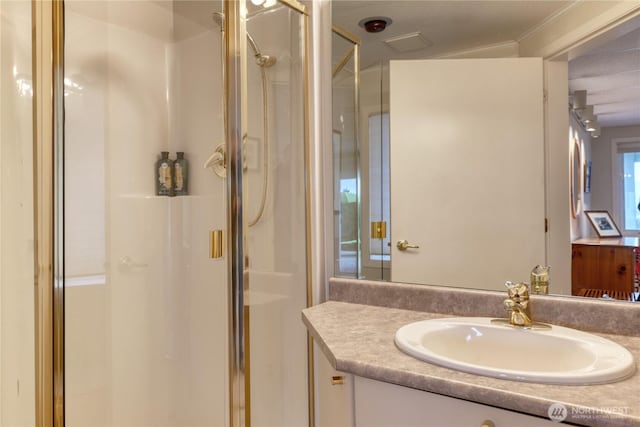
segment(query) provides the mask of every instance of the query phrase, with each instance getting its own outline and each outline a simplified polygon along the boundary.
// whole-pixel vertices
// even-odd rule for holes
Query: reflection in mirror
[[[575,138],[573,141],[571,155],[571,184],[570,188],[571,194],[571,210],[573,218],[577,218],[580,213],[582,194],[582,156],[579,142]]]
[[[544,186],[543,218],[538,233],[546,242],[543,257],[503,279],[526,280],[535,264],[551,265],[550,293],[571,294],[571,245],[574,240],[595,237],[582,212],[586,209],[609,210],[618,224],[624,223],[622,215],[636,215],[626,207],[632,204],[624,199],[624,187],[612,178],[618,165],[612,145],[640,137],[640,89],[628,87],[640,75],[634,55],[640,30],[640,5],[629,2],[530,1],[506,2],[484,1],[353,1],[333,0],[333,21],[361,39],[361,75],[358,176],[360,173],[361,203],[359,236],[361,264],[356,264],[361,278],[386,280],[393,279],[396,262],[401,255],[394,244],[399,238],[436,251],[432,242],[414,242],[411,235],[398,235],[399,230],[388,221],[386,240],[370,238],[371,222],[391,220],[398,216],[393,209],[387,214],[383,204],[394,196],[386,192],[386,182],[396,181],[396,169],[386,166],[385,140],[389,135],[384,116],[390,114],[391,136],[396,129],[389,76],[390,61],[425,59],[453,59],[539,57],[544,61],[544,135],[538,142],[544,153],[541,175]],[[569,109],[574,91],[586,91],[585,103],[593,107],[592,113],[599,122],[585,126],[580,113]],[[461,248],[471,241],[485,239],[487,252],[493,252],[491,239],[481,227],[467,227],[465,238],[457,242]],[[392,22],[383,32],[369,33],[358,23],[371,16],[387,16]],[[435,200],[423,190],[425,183],[414,180],[411,185],[416,201],[423,199],[435,210],[444,208],[447,204]],[[470,179],[467,189],[453,189],[445,179],[438,184],[463,198],[470,192],[484,194],[491,201],[490,192]],[[532,205],[513,201],[507,208],[516,219]],[[584,164],[592,165],[589,192],[582,185]],[[459,269],[469,268],[468,258],[453,250],[449,256],[458,258]],[[496,270],[510,263],[510,256],[494,260],[490,268]],[[415,116],[407,127],[418,129],[418,124],[433,117]],[[388,142],[393,160],[395,146],[406,143],[391,137]],[[495,285],[476,281],[463,286],[489,288]],[[528,251],[528,242],[520,241],[513,251]],[[572,157],[574,138],[580,145],[580,156]],[[412,282],[444,284],[439,281],[429,281],[420,276]],[[417,132],[409,143],[417,144],[423,135]],[[468,147],[482,149],[476,137]],[[452,120],[450,130],[457,133],[458,120]],[[389,173],[389,181],[375,174],[379,171]],[[423,87],[424,82],[416,77],[415,88]],[[343,108],[334,96],[334,108]],[[468,213],[472,216],[477,208],[474,204]],[[504,90],[519,91],[517,85]],[[372,135],[379,131],[378,144]],[[495,121],[494,128],[502,127],[502,123]],[[465,229],[464,222],[454,226]],[[457,103],[468,102],[463,96]],[[489,173],[496,168],[486,167]]]
[[[360,159],[362,200],[361,201],[363,222],[362,227],[362,243],[361,247],[362,257],[361,277],[371,280],[390,280],[390,239],[391,231],[389,189],[390,181],[389,148],[389,111],[388,88],[388,74],[383,63],[378,63],[369,67],[360,74],[360,109],[358,117],[361,124],[359,137],[360,145]]]
[[[358,107],[359,39],[338,27],[334,26],[332,33],[332,88],[333,110],[332,116],[333,134],[332,142],[333,146],[334,228],[334,266],[335,274],[344,277],[358,277],[360,269],[359,236],[359,198],[360,190],[358,168],[357,117]]]
[[[368,156],[365,157],[364,149],[362,154],[364,158],[368,158],[369,173],[363,172],[362,179],[363,187],[369,187],[366,193],[369,202],[365,204],[363,196],[363,212],[369,219],[372,225],[368,243],[363,246],[363,273],[368,260],[373,266],[373,270],[365,273],[367,277],[377,277],[381,279],[388,280],[384,273],[388,271],[388,266],[390,259],[390,233],[389,170],[389,113],[381,108],[380,111],[370,113],[367,118]]]

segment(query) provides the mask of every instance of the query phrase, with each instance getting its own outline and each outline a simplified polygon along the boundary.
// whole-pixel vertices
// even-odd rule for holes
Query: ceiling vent
[[[431,46],[433,43],[427,39],[419,32],[414,32],[390,38],[383,41],[387,45],[398,52],[402,53],[407,52],[423,49]]]

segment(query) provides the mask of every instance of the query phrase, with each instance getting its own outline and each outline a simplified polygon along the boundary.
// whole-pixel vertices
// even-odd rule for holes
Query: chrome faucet
[[[513,283],[508,280],[505,284],[508,290],[508,298],[503,301],[503,304],[510,313],[509,319],[509,323],[514,326],[523,327],[531,327],[533,323],[531,317],[529,307],[529,286],[525,283]]]

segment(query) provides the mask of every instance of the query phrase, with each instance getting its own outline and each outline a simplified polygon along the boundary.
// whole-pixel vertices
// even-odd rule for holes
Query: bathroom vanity
[[[640,375],[636,372],[630,378],[610,384],[594,385],[553,385],[506,380],[471,374],[423,362],[400,351],[394,343],[394,335],[399,328],[412,322],[451,316],[485,316],[506,317],[501,304],[505,293],[350,280],[331,279],[329,301],[303,311],[303,319],[319,348],[318,389],[319,413],[332,412],[331,423],[323,424],[321,415],[319,425],[367,426],[491,426],[490,421],[496,426],[545,426],[558,425],[549,418],[563,415],[556,408],[565,409],[566,423],[589,426],[640,426],[640,409],[637,404],[640,393]],[[640,357],[640,339],[635,331],[637,325],[632,304],[570,298],[534,296],[532,300],[532,314],[536,320],[587,330],[617,343],[629,350],[637,361]],[[342,406],[329,406],[325,412],[323,403],[338,396]],[[332,410],[341,407],[341,413]]]
[[[321,373],[316,379],[320,382],[319,411],[319,427],[351,426],[362,427],[400,427],[429,426],[438,427],[445,426],[454,427],[458,426],[489,427],[511,426],[526,427],[549,427],[556,424],[550,420],[437,394],[414,389],[333,370],[330,363],[323,354],[318,357]],[[492,421],[493,426],[487,422]]]

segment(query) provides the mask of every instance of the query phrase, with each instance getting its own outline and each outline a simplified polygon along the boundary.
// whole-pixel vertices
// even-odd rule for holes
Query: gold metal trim
[[[54,229],[53,238],[54,247],[53,252],[53,354],[54,427],[64,427],[65,415],[64,386],[64,284],[64,4],[63,0],[52,0],[52,64],[53,128],[52,132],[53,156],[53,200],[54,204],[53,219],[53,225]]]
[[[362,217],[360,172],[361,159],[360,155],[361,151],[360,126],[360,104],[359,100],[360,86],[360,50],[359,39],[355,38],[359,41],[354,41],[354,119],[354,141],[356,148],[356,157],[357,173],[356,190],[358,195],[356,207],[357,229],[357,239],[358,243],[362,242]],[[356,257],[356,265],[357,277],[362,277],[362,254],[359,248]]]
[[[277,0],[281,3],[289,7],[290,8],[295,10],[306,16],[308,16],[308,14],[306,6],[295,0]]]
[[[307,293],[307,307],[313,306],[313,254],[312,237],[313,233],[312,226],[312,195],[310,130],[310,104],[311,100],[310,93],[310,62],[309,45],[310,41],[309,30],[309,17],[306,13],[303,18],[304,50],[303,68],[304,80],[304,150],[305,156],[304,160],[305,164],[305,220],[306,248],[306,271]],[[307,360],[308,394],[308,422],[310,427],[315,427],[315,387],[314,364],[314,345],[312,336],[307,331]]]
[[[374,239],[385,239],[387,235],[387,228],[386,230],[387,223],[384,221],[379,221],[375,222],[371,222],[371,238]]]
[[[225,68],[224,77],[225,99],[227,114],[226,141],[227,163],[227,215],[228,283],[230,288],[228,293],[229,327],[228,333],[229,347],[229,405],[230,427],[243,427],[248,426],[246,414],[251,411],[246,405],[248,391],[246,387],[245,321],[244,290],[249,281],[244,272],[244,232],[243,209],[244,205],[243,192],[243,139],[246,116],[245,112],[246,76],[245,44],[246,30],[242,11],[245,7],[245,0],[223,0],[225,20]]]
[[[334,32],[348,41],[354,44],[359,45],[361,42],[360,38],[342,27],[336,24],[332,24],[332,31]]]
[[[337,64],[334,69],[332,73],[332,78],[335,78],[338,73],[346,66],[350,59],[354,56],[355,50],[355,46],[354,44],[347,52],[343,57]]]
[[[224,234],[222,230],[211,230],[210,233],[210,252],[209,254],[210,258],[215,259],[222,258],[224,255],[224,244],[223,246],[224,238]]]
[[[245,324],[245,334],[244,338],[245,352],[245,374],[244,378],[245,384],[245,409],[245,427],[251,427],[251,358],[251,334],[250,332],[251,328],[250,324],[251,314],[251,308],[249,304],[245,304],[243,316]]]
[[[33,108],[33,151],[34,173],[34,248],[35,358],[35,425],[47,427],[54,425],[53,364],[53,275],[53,162],[52,130],[53,125],[51,89],[52,85],[51,63],[52,3],[33,0],[31,4],[32,10],[32,68],[34,93],[32,102]]]

